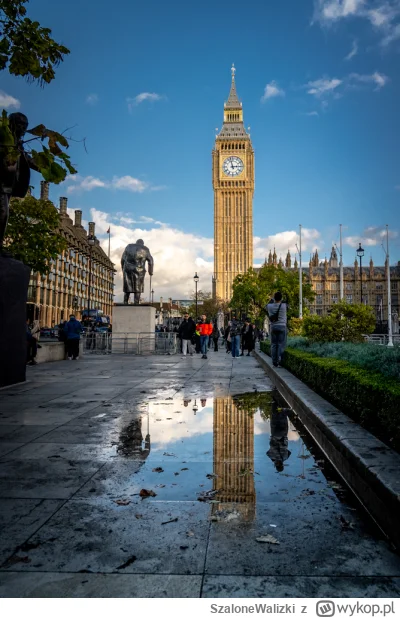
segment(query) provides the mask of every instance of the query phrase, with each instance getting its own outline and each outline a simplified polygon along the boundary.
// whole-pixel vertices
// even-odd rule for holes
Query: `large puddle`
[[[120,431],[117,452],[118,459],[138,462],[139,466],[131,478],[129,497],[138,495],[142,489],[155,494],[150,500],[185,501],[199,500],[210,504],[212,521],[252,521],[256,516],[258,503],[280,502],[283,517],[296,510],[298,504],[310,500],[321,509],[331,510],[334,502],[340,503],[340,514],[348,510],[349,520],[345,515],[343,523],[345,529],[354,515],[355,503],[319,450],[302,428],[292,411],[276,392],[254,392],[235,396],[157,400],[144,402],[141,414],[135,417]]]

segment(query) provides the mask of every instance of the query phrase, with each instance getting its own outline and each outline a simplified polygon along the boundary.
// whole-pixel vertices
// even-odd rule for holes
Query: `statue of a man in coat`
[[[130,244],[126,247],[121,259],[121,265],[123,273],[123,282],[124,304],[128,304],[130,294],[134,293],[134,304],[137,305],[140,303],[140,296],[144,291],[144,282],[146,271],[146,262],[148,262],[148,272],[151,278],[153,272],[154,262],[149,250],[144,244],[144,240],[140,239],[136,243]]]

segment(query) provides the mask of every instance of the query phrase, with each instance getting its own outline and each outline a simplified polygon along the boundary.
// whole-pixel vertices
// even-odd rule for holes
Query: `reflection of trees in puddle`
[[[139,417],[131,421],[121,432],[119,438],[119,443],[117,449],[118,454],[123,456],[142,461],[146,460],[150,453],[151,443],[150,445],[149,424],[148,414],[145,418],[147,419],[147,432],[145,437],[143,437],[142,426],[143,417]]]
[[[262,419],[267,421],[270,417],[272,404],[274,400],[271,392],[253,392],[249,393],[240,394],[233,396],[233,401],[238,411],[246,413],[253,418],[257,411],[259,411]]]

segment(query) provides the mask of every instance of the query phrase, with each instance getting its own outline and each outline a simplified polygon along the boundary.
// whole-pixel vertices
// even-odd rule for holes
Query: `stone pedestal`
[[[0,257],[0,387],[6,386],[20,382],[25,381],[27,353],[26,322],[26,311],[27,293],[31,269],[19,261],[9,258]]]
[[[134,353],[139,354],[155,352],[155,308],[150,306],[140,305],[115,305],[113,309],[112,336],[112,353]]]

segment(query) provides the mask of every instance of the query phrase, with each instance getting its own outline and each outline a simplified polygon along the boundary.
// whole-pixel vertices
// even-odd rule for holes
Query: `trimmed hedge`
[[[340,359],[318,357],[308,352],[292,348],[286,348],[282,361],[282,365],[318,393],[355,421],[359,423],[377,437],[400,453],[400,384],[397,380],[385,377],[380,373],[367,370]],[[261,342],[261,350],[270,355],[270,342]]]

